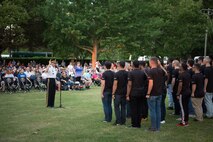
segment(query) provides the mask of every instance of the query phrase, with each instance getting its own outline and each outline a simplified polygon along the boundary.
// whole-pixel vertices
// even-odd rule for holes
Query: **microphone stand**
[[[61,88],[62,90],[61,80],[60,82],[60,103],[59,108],[62,108],[62,93]]]
[[[60,81],[60,90],[59,94],[60,94],[59,107],[57,108],[64,108],[62,105],[62,88],[61,77],[61,75],[59,79]]]

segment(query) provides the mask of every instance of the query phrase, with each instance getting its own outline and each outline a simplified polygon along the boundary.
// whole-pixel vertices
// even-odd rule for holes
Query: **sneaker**
[[[167,122],[164,120],[160,122],[162,123],[160,124],[165,124]]]
[[[108,122],[104,120],[104,121],[101,122],[107,123]]]

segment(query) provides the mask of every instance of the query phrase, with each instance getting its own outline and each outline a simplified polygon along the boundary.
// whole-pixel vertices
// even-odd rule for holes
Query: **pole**
[[[208,30],[206,30],[205,36],[205,40],[204,53],[204,57],[206,57],[207,52],[207,48],[208,36]]]
[[[207,27],[205,34],[205,39],[204,52],[204,57],[208,56],[207,55],[207,50],[208,36],[208,29]],[[207,14],[207,20],[212,14],[213,16],[213,9],[207,8],[209,9],[202,9],[202,12],[206,14]]]
[[[62,96],[61,86],[62,88],[61,81],[60,83],[60,103],[59,108],[62,108],[62,99],[61,94]],[[60,78],[60,80],[61,80],[61,79]]]

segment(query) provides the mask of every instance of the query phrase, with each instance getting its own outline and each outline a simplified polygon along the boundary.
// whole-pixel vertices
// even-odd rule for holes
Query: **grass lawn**
[[[160,133],[147,132],[146,130],[150,125],[150,121],[142,122],[142,129],[135,129],[127,128],[124,126],[111,126],[114,121],[114,114],[113,117],[113,122],[108,124],[102,122],[103,116],[102,106],[100,98],[100,88],[93,88],[87,91],[79,91],[63,92],[62,96],[64,109],[57,108],[53,109],[49,109],[45,107],[45,92],[33,91],[28,93],[8,94],[0,92],[0,142],[147,142],[213,142],[213,119],[206,119],[201,123],[190,121],[190,127],[178,128],[176,126],[177,121],[175,116],[167,115],[166,124],[162,125]],[[59,93],[57,93],[55,105],[59,106]],[[127,125],[130,125],[130,120],[128,120]],[[167,114],[172,112],[168,111]]]

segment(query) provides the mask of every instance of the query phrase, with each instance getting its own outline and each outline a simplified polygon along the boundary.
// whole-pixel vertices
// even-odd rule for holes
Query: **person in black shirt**
[[[63,90],[70,90],[74,84],[67,75],[66,72],[63,71],[62,73],[61,80],[60,79],[61,85]]]
[[[149,70],[148,77],[149,82],[148,84],[148,88],[147,95],[146,95],[150,112],[151,124],[151,129],[150,127],[149,131],[160,131],[161,113],[161,102],[163,91],[163,83],[164,81],[163,76],[163,72],[162,68],[158,67],[160,66],[160,63],[156,57],[152,57],[149,62],[151,69]]]
[[[172,83],[171,85],[172,81],[172,73],[174,69],[172,65],[172,61],[170,58],[168,61],[168,65],[166,69],[167,69],[168,78],[167,85],[167,89],[168,103],[168,108],[169,110],[173,110],[174,104],[173,98],[172,95],[172,91],[173,93],[172,88]]]
[[[204,85],[205,99],[204,97],[205,101],[205,104],[207,109],[206,116],[208,118],[213,118],[213,100],[212,102],[213,98],[213,68],[210,63],[211,63],[211,59],[209,57],[205,57],[204,59],[204,63],[206,66],[205,70],[204,71],[205,80]]]
[[[146,94],[145,89],[146,80],[146,76],[144,72],[140,70],[139,65],[139,61],[134,61],[133,64],[133,69],[130,73],[129,71],[128,80],[127,93],[126,98],[128,102],[130,100],[131,118],[131,127],[139,128],[141,127],[141,123],[142,101],[142,97]]]
[[[177,99],[179,99],[179,101],[181,109],[181,122],[176,125],[178,126],[188,126],[189,112],[188,106],[191,93],[190,85],[191,81],[191,79],[190,75],[187,71],[187,65],[184,63],[182,63],[181,66],[181,72],[179,76],[179,81],[177,95]]]
[[[200,68],[202,67],[198,64],[194,64],[193,69],[194,73],[195,73],[192,77],[192,93],[191,95],[192,99],[191,97],[193,107],[195,111],[196,118],[193,120],[198,121],[203,121],[203,114],[202,105],[204,94],[204,87],[203,83],[204,81],[204,77],[202,73],[200,73]]]
[[[201,66],[200,72],[204,75],[205,65],[203,61],[204,59],[203,55],[202,57],[201,55],[198,59],[198,64],[202,65]],[[204,116],[206,114],[207,110],[205,103],[205,102],[203,99],[202,105]]]
[[[101,94],[103,106],[105,116],[104,121],[105,122],[111,122],[112,118],[112,92],[114,77],[114,72],[113,72],[109,69],[111,69],[111,62],[105,62],[105,67],[106,71],[103,73],[101,81]]]
[[[142,98],[142,113],[141,111],[142,121],[144,121],[142,120],[146,121],[148,117],[148,105],[146,96],[144,95]],[[144,61],[140,61],[139,64],[140,69],[145,73],[146,77],[148,77],[148,73],[147,75],[148,72],[148,69],[146,67],[146,62]],[[148,82],[148,81],[147,79],[145,86],[145,90],[146,88],[145,92],[147,92]]]
[[[161,107],[161,124],[165,124],[166,123],[165,119],[166,115],[166,104],[165,103],[167,91],[167,84],[168,76],[167,72],[162,65],[163,64],[159,62],[159,65],[162,70],[163,70],[163,74],[162,87],[162,92]]]
[[[124,125],[126,121],[126,98],[127,88],[128,76],[128,72],[124,70],[125,66],[125,62],[121,61],[120,63],[119,61],[117,68],[119,71],[115,73],[114,79],[113,90],[113,94],[112,98],[114,99],[114,107],[116,119],[116,121],[114,125]]]
[[[204,57],[202,56],[201,55],[198,59],[198,64],[202,65],[201,66],[201,70],[200,68],[202,74],[204,74],[205,66],[204,62],[203,64]]]
[[[187,70],[190,75],[190,76],[192,80],[192,76],[194,75],[193,69],[192,68],[194,64],[194,60],[190,59],[188,59],[187,62],[188,70]],[[193,107],[192,104],[191,98],[190,97],[189,106],[189,117],[194,117],[195,116],[195,112]],[[190,82],[190,90],[192,88],[192,84]]]
[[[174,115],[180,115],[180,105],[178,99],[177,101],[176,93],[177,95],[179,81],[178,80],[180,64],[178,60],[174,60],[172,64],[173,64],[173,67],[174,69],[172,73],[172,87],[173,93],[172,93],[174,104],[174,108],[175,110]]]

